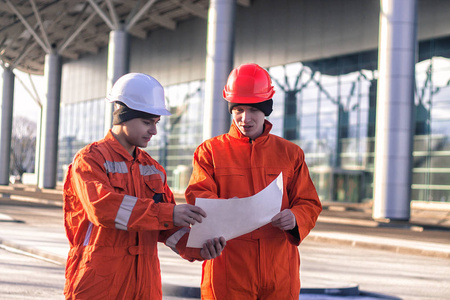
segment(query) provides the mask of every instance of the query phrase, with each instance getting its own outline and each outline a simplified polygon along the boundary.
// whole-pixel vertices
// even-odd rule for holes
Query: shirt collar
[[[244,136],[237,126],[233,120],[229,131],[229,135],[235,138],[242,139],[249,139],[248,137]],[[262,134],[255,139],[258,140],[265,139],[268,137],[271,130],[273,126],[268,120],[264,120],[264,129]]]
[[[111,128],[106,135],[104,139],[108,142],[115,152],[119,154],[124,158],[129,161],[134,160],[133,156],[126,150],[114,136],[112,133]],[[136,148],[136,154],[137,158],[139,154],[139,150],[137,146]]]

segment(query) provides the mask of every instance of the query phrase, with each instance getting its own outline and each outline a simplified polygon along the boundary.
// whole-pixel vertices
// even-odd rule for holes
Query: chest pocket
[[[145,190],[145,194],[148,198],[152,198],[153,199],[155,203],[164,202],[165,202],[165,199],[164,186],[160,175],[156,174],[154,174],[150,175],[144,176]]]
[[[287,186],[291,183],[292,179],[292,175],[293,173],[291,169],[287,168],[266,168],[265,172],[266,180],[267,184],[269,184],[279,176],[282,171],[283,175],[283,184],[284,188],[283,192],[282,209],[290,207],[289,206],[289,200]]]
[[[288,182],[292,179],[292,170],[288,168],[266,168],[265,171],[266,178],[269,183],[271,182],[279,176],[282,171],[283,174],[283,182],[285,186],[289,183]]]
[[[125,177],[124,179],[124,174],[114,173],[109,173],[108,175],[110,182],[111,186],[114,188],[115,192],[122,193],[126,193],[128,189],[127,188],[127,181]]]
[[[218,195],[222,198],[243,197],[247,197],[250,192],[249,186],[248,172],[246,172],[246,169],[234,168],[219,168],[215,170],[215,175],[218,191]]]

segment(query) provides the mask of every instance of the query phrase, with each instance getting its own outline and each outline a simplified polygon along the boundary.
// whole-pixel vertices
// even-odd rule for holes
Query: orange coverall
[[[161,241],[182,255],[185,255],[188,228],[174,226],[173,221],[174,197],[166,182],[166,174],[163,168],[143,150],[136,148],[136,154],[134,159],[115,138],[110,131],[104,139],[89,145],[78,152],[69,168],[64,185],[64,211],[65,229],[70,245],[65,275],[66,279],[64,293],[67,299],[162,299],[160,269],[156,242]]]
[[[186,193],[187,203],[194,204],[196,198],[220,198],[247,197],[258,193],[268,185],[282,172],[284,187],[281,210],[289,208],[295,215],[297,225],[293,230],[283,231],[269,224],[249,233],[229,241],[219,257],[204,262],[201,289],[203,299],[298,299],[300,290],[299,268],[300,261],[297,247],[314,226],[322,207],[315,188],[310,178],[303,151],[296,144],[269,133],[273,125],[266,120],[263,134],[254,140],[244,137],[233,121],[229,133],[208,140],[199,146],[195,152],[193,162],[193,172]]]

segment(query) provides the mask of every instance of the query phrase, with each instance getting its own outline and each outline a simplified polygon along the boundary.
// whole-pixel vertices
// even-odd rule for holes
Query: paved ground
[[[410,222],[398,224],[379,223],[372,220],[369,207],[365,205],[343,205],[332,204],[324,205],[324,209],[315,228],[304,242],[317,242],[331,245],[352,246],[415,255],[432,258],[439,258],[450,263],[450,210],[443,209],[435,210],[424,208],[413,209]],[[68,249],[67,241],[62,227],[61,195],[59,190],[39,191],[26,187],[15,188],[11,187],[0,188],[0,228],[0,244],[4,247],[12,247],[53,261],[64,265]],[[201,271],[200,263],[191,263],[182,261],[166,247],[160,247],[160,254],[164,286],[166,294],[189,293],[197,293],[198,289]],[[333,290],[338,293],[351,293],[357,285],[345,283],[336,286],[320,278],[310,278],[303,281],[303,287],[308,291],[323,295]]]

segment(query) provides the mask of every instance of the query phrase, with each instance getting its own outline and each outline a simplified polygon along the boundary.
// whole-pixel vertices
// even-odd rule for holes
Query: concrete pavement
[[[408,223],[380,223],[371,219],[370,208],[367,204],[353,205],[341,205],[330,203],[324,205],[324,209],[315,228],[305,240],[386,250],[395,252],[438,257],[450,259],[450,211],[439,209],[434,211],[428,208],[416,208],[412,210],[411,219]],[[45,204],[38,213],[44,214],[45,222],[41,220],[36,223],[5,214],[0,205],[0,247],[7,249],[13,249],[64,265],[69,247],[64,231],[61,208],[61,191],[55,190],[44,191],[26,187],[21,188],[7,187],[0,188],[1,199],[12,201],[22,201],[28,203]],[[164,294],[168,296],[198,298],[201,272],[201,262],[190,263],[181,259],[167,247],[163,245],[159,246]],[[344,295],[358,295],[358,285],[351,283],[336,283],[322,282],[318,279],[310,280],[306,278],[302,280],[302,293],[316,293]],[[56,207],[53,211],[54,216],[46,215],[45,205]],[[178,202],[182,202],[183,198],[178,198]]]

